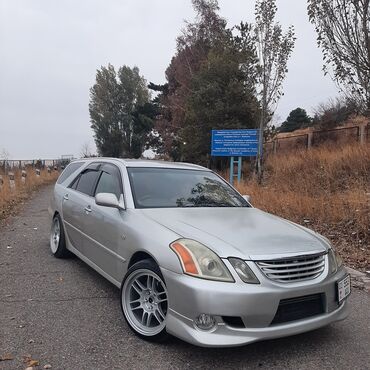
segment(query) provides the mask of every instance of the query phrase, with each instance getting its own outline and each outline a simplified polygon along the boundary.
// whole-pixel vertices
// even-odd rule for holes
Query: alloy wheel
[[[58,218],[56,216],[53,221],[53,222],[50,235],[50,245],[51,251],[55,254],[59,246],[60,236],[60,223]]]
[[[147,269],[140,269],[135,271],[126,278],[122,292],[122,306],[126,317],[132,327],[139,333],[146,336],[153,336],[159,333],[164,329],[165,325],[168,303],[168,298],[166,286],[160,277],[152,271]]]

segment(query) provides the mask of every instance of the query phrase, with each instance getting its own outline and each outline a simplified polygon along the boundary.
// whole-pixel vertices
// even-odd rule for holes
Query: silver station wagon
[[[342,261],[326,238],[304,227],[254,208],[245,196],[241,195],[223,179],[209,169],[190,164],[153,161],[95,158],[75,161],[68,165],[57,181],[49,210],[52,218],[50,248],[55,257],[62,258],[73,253],[119,288],[122,312],[130,328],[143,339],[161,341],[172,335],[196,345],[205,346],[237,346],[260,340],[281,337],[309,331],[346,318],[348,314],[347,296],[350,292],[350,279],[343,266]]]

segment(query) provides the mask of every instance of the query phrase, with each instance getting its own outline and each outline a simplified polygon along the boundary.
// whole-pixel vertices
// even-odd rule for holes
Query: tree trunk
[[[258,183],[261,184],[262,180],[262,171],[263,173],[262,165],[262,161],[263,141],[264,121],[264,113],[262,110],[261,114],[259,130],[258,145],[258,151],[256,165]]]
[[[262,105],[260,119],[259,129],[258,146],[258,151],[256,163],[257,180],[260,185],[262,183],[263,169],[263,138],[265,122],[266,110],[267,110],[266,105],[266,97],[265,93],[266,89],[264,87],[264,90],[262,98]]]

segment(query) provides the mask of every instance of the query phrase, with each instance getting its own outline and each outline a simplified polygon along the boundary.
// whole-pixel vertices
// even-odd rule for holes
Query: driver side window
[[[119,200],[121,193],[121,188],[119,179],[115,176],[111,174],[106,172],[102,172],[96,188],[95,195],[99,193],[110,193],[115,194],[118,200]]]

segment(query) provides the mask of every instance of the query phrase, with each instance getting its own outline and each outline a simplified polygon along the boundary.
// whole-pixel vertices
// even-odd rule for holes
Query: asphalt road
[[[120,312],[118,290],[102,277],[78,259],[58,260],[51,255],[48,245],[49,219],[46,207],[52,190],[50,186],[36,194],[19,215],[11,218],[0,229],[0,357],[9,352],[15,359],[8,361],[0,361],[0,369],[24,369],[28,366],[23,361],[23,356],[30,356],[41,364],[36,369],[42,369],[48,363],[55,369],[151,369],[155,368],[172,369],[231,369],[242,368],[277,369],[370,369],[370,294],[355,289],[351,295],[352,309],[350,317],[346,320],[312,332],[288,338],[256,343],[243,347],[228,349],[208,349],[192,346],[174,338],[165,345],[151,344],[138,339],[128,328]]]

